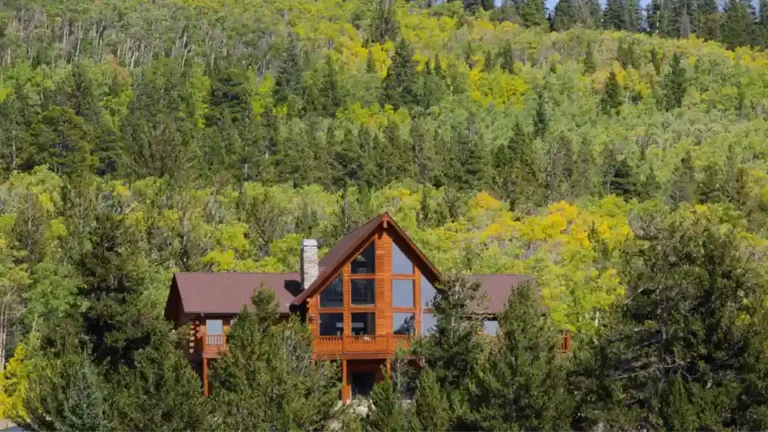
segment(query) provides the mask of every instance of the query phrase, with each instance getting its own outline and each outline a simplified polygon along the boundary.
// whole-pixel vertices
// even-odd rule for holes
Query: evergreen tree
[[[626,21],[627,13],[625,0],[607,0],[605,9],[603,13],[602,26],[604,29],[613,30],[628,30],[628,25]]]
[[[61,423],[56,425],[56,430],[69,431],[93,431],[98,432],[108,430],[105,413],[106,403],[104,399],[101,379],[97,371],[87,358],[83,358],[81,365],[77,370],[68,392],[64,409],[64,418],[60,419]]]
[[[577,6],[573,0],[560,0],[555,7],[553,14],[551,27],[553,31],[561,32],[568,30],[577,24],[577,12],[576,10]]]
[[[682,202],[696,202],[696,194],[697,184],[695,176],[696,169],[693,165],[692,155],[688,151],[680,161],[679,165],[675,167],[671,184],[670,197],[673,203],[678,204]]]
[[[278,70],[275,77],[274,97],[277,104],[286,104],[291,112],[296,112],[301,108],[303,95],[302,82],[302,75],[305,63],[300,43],[296,38],[292,36],[289,41],[282,54]]]
[[[636,51],[634,41],[630,41],[627,45],[621,40],[617,49],[617,59],[620,63],[624,69],[635,68],[633,69],[639,70],[640,66],[638,55]]]
[[[499,64],[502,70],[503,70],[510,74],[515,74],[515,61],[514,52],[510,43],[505,43],[502,48],[499,54]]]
[[[311,353],[311,338],[309,330],[294,317],[286,322],[278,323],[278,315],[274,292],[259,289],[253,296],[253,311],[241,311],[228,333],[227,342],[228,351],[211,369],[210,381],[211,392],[210,403],[218,408],[209,415],[208,429],[247,430],[314,430],[324,428],[328,422],[338,418],[340,413],[337,409],[339,390],[338,368],[329,362],[313,360]]]
[[[663,60],[657,49],[655,47],[651,49],[650,56],[651,63],[653,66],[657,76],[661,76],[661,72],[663,63]]]
[[[537,27],[547,25],[547,20],[545,10],[545,4],[543,0],[521,0],[518,5],[519,16],[524,27]]]
[[[709,40],[720,40],[721,13],[718,8],[718,4],[716,0],[698,0],[694,16],[694,26],[697,37]]]
[[[740,46],[744,46],[749,45],[752,41],[752,35],[754,23],[754,16],[752,13],[752,8],[749,2],[745,0],[729,0],[724,7],[724,19],[721,30],[721,41],[730,49]]]
[[[681,107],[687,88],[688,83],[685,68],[681,65],[682,59],[680,53],[675,53],[670,63],[670,68],[664,76],[662,84],[663,98],[663,107],[668,111]]]
[[[161,425],[169,430],[197,430],[203,425],[209,415],[203,394],[201,380],[193,370],[188,359],[182,354],[183,344],[173,339],[169,330],[158,324],[158,330],[153,336],[151,345],[136,354],[136,368],[123,367],[110,381],[110,389],[106,392],[109,397],[113,428],[120,430],[151,430]],[[137,398],[137,394],[145,397]]]
[[[510,296],[505,309],[499,318],[498,344],[492,347],[486,363],[480,368],[476,393],[472,402],[473,410],[472,417],[479,430],[560,430],[568,427],[569,401],[565,380],[565,358],[559,358],[556,349],[558,337],[548,316],[542,314],[533,287],[529,284],[523,284]]]
[[[473,313],[483,300],[479,284],[456,276],[448,276],[443,279],[431,307],[437,321],[430,333],[421,343],[414,348],[414,354],[424,358],[425,366],[434,373],[451,407],[450,430],[460,429],[464,424],[462,419],[466,414],[466,408],[464,401],[469,382],[466,378],[474,374],[482,357],[484,343],[478,338],[483,328],[482,318]]]
[[[494,56],[493,51],[492,49],[488,49],[485,54],[484,60],[483,69],[485,72],[489,72],[493,70],[495,68],[496,64],[496,60]]]
[[[373,432],[404,431],[412,429],[412,416],[409,408],[405,407],[393,381],[390,376],[385,374],[384,380],[375,385],[371,395],[371,400],[372,410],[365,422],[367,429]]]
[[[594,74],[597,69],[596,61],[594,55],[592,44],[588,43],[585,53],[583,61],[583,70],[585,74]]]
[[[623,104],[623,98],[621,85],[619,83],[615,71],[611,69],[611,71],[605,85],[601,99],[600,104],[601,109],[604,114],[608,115],[612,113],[618,113],[620,108]]]
[[[407,41],[403,37],[397,43],[392,62],[383,81],[383,85],[382,102],[391,105],[397,109],[414,103],[416,99],[415,90],[417,76],[415,63],[413,59],[413,52]]]
[[[451,420],[449,412],[450,408],[446,397],[442,390],[435,374],[430,369],[426,369],[421,372],[418,382],[414,402],[414,411],[416,419],[422,431],[446,432],[450,430]]]
[[[370,28],[368,32],[368,42],[373,42],[383,44],[389,40],[395,41],[399,34],[399,24],[396,15],[396,4],[394,0],[377,0],[374,12],[370,24]]]
[[[533,136],[517,121],[507,144],[496,149],[493,156],[493,165],[495,170],[494,179],[494,184],[497,192],[501,198],[510,203],[513,207],[517,204],[532,204],[538,202],[539,180],[540,176],[537,169],[538,163]]]
[[[631,32],[639,32],[642,27],[642,20],[643,18],[640,5],[639,0],[625,0],[625,6],[624,15],[625,30]]]
[[[588,406],[581,410],[589,420],[575,427],[584,429],[596,424],[613,429],[642,426],[653,429],[686,430],[733,428],[759,428],[747,414],[748,408],[764,403],[765,391],[752,392],[751,377],[761,375],[766,363],[763,345],[766,341],[766,332],[756,320],[763,315],[758,305],[765,294],[766,286],[759,266],[749,262],[749,247],[730,225],[709,212],[685,206],[670,214],[655,212],[641,219],[634,229],[638,237],[627,246],[623,277],[627,284],[627,294],[616,314],[603,321],[607,329],[592,352],[584,357],[587,367],[579,373],[585,380],[574,382]]]
[[[538,138],[543,139],[546,134],[549,127],[549,121],[545,98],[543,92],[538,92],[537,103],[533,121],[534,135]]]

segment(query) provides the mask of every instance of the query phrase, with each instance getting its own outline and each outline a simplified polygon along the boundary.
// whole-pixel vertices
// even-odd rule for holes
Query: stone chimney
[[[300,267],[301,276],[302,290],[307,289],[317,278],[319,273],[318,256],[318,245],[316,240],[312,239],[304,239],[301,248],[301,269]]]

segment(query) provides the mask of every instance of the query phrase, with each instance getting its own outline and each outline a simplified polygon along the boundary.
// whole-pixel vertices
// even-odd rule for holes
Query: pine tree
[[[555,7],[552,20],[552,30],[559,32],[566,31],[568,30],[577,24],[577,19],[576,10],[577,6],[573,0],[560,0]]]
[[[390,376],[385,374],[384,380],[375,385],[371,395],[371,400],[372,410],[369,414],[365,423],[368,430],[374,432],[404,431],[412,429],[412,416],[410,410],[404,406],[401,396],[398,392]]]
[[[483,298],[479,284],[457,276],[446,276],[442,281],[432,305],[432,309],[437,322],[431,332],[415,350],[415,354],[423,357],[426,365],[436,376],[444,392],[453,393],[462,389],[467,384],[466,376],[476,368],[482,353],[482,342],[475,337],[483,330],[482,318],[470,313],[479,305]]]
[[[650,56],[651,63],[653,66],[657,76],[661,76],[661,72],[663,60],[657,49],[655,47],[651,49]]]
[[[274,97],[277,104],[283,104],[288,105],[290,111],[295,112],[301,107],[303,94],[302,81],[302,75],[305,63],[299,40],[292,35],[287,45],[283,51],[279,67],[275,77]]]
[[[483,69],[485,72],[489,72],[493,70],[496,66],[496,60],[494,56],[493,51],[492,49],[488,49],[485,54],[484,60]]]
[[[588,43],[585,53],[583,61],[583,70],[585,74],[593,74],[597,71],[597,66],[593,50],[591,43]]]
[[[699,0],[696,4],[696,9],[694,15],[694,26],[697,37],[709,40],[718,40],[720,37],[721,15],[719,12],[718,5],[716,0]]]
[[[242,310],[227,334],[227,353],[212,367],[209,384],[211,389],[210,403],[217,408],[203,429],[216,430],[314,430],[325,428],[328,422],[339,418],[341,414],[337,409],[339,390],[339,372],[336,366],[326,361],[316,361],[312,359],[311,336],[309,330],[294,317],[286,322],[278,322],[278,312],[274,293],[267,290],[259,290],[253,295],[253,311]]]
[[[417,385],[417,388],[414,400],[414,412],[416,419],[422,430],[426,431],[443,432],[449,431],[451,426],[450,407],[447,399],[441,388],[436,376],[431,370],[427,368],[421,372]]]
[[[373,55],[373,51],[372,50],[368,50],[368,52],[366,62],[366,73],[373,74],[377,73],[377,68],[375,60]]]
[[[151,430],[161,424],[171,430],[198,430],[205,422],[209,414],[205,398],[202,394],[202,382],[193,370],[188,359],[183,354],[181,341],[176,340],[164,323],[159,323],[148,348],[136,354],[136,368],[123,367],[111,380],[108,392],[114,428],[121,430]],[[137,398],[137,394],[145,397]]]
[[[664,76],[662,84],[663,98],[663,107],[668,111],[681,107],[688,85],[685,68],[681,65],[682,59],[680,53],[675,53],[670,63],[670,68]]]
[[[548,130],[549,126],[548,111],[547,113],[546,101],[543,92],[538,92],[537,103],[533,121],[534,133],[535,136],[541,139],[545,136]]]
[[[569,407],[569,395],[564,385],[566,373],[565,362],[567,358],[559,358],[556,349],[558,336],[548,316],[542,313],[533,287],[529,284],[523,284],[511,295],[499,319],[498,345],[492,347],[487,360],[480,369],[477,381],[477,391],[471,403],[473,410],[471,417],[479,430],[560,430],[568,427]]]
[[[98,372],[88,359],[84,356],[80,367],[76,372],[68,392],[64,408],[64,416],[56,426],[56,430],[83,431],[91,431],[98,432],[108,430],[106,415],[106,402],[103,397],[103,387]]]
[[[510,43],[505,43],[502,48],[499,54],[500,59],[499,62],[501,69],[505,71],[510,74],[515,74],[515,61],[514,52]]]
[[[744,46],[749,45],[752,41],[752,35],[754,23],[754,17],[751,11],[751,4],[745,0],[730,0],[725,4],[724,11],[724,19],[721,31],[721,40],[730,50],[738,46]]]
[[[625,70],[631,68],[638,70],[640,69],[639,57],[636,51],[634,41],[630,41],[627,45],[622,41],[620,41],[617,50],[617,59]]]
[[[766,287],[762,269],[750,260],[747,244],[730,224],[709,213],[684,205],[674,213],[654,212],[640,219],[634,227],[638,238],[627,245],[622,272],[627,285],[627,296],[615,314],[604,321],[605,331],[592,352],[584,357],[586,368],[577,374],[585,379],[575,384],[588,406],[579,410],[590,418],[587,424],[577,425],[581,430],[599,424],[610,429],[621,429],[641,424],[651,429],[692,430],[731,428],[760,428],[750,422],[747,413],[752,407],[763,403],[766,393],[762,391],[752,392],[752,378],[765,373],[766,355],[753,356],[766,343],[766,330],[756,321],[743,322],[743,317],[760,317],[762,313],[752,299],[765,297]]]
[[[639,32],[642,27],[642,14],[640,6],[639,0],[625,0],[625,12],[624,20],[625,26],[624,30],[631,32]]]
[[[396,2],[393,0],[377,0],[375,9],[371,21],[367,41],[383,44],[389,40],[395,41],[399,34],[399,24],[396,15]]]
[[[392,62],[383,81],[382,102],[391,105],[396,109],[402,107],[410,105],[416,102],[415,88],[417,77],[416,67],[413,57],[413,52],[407,41],[403,37],[397,43]]]
[[[624,0],[607,0],[605,9],[603,13],[602,26],[604,29],[611,30],[627,30],[628,26],[626,22],[627,13],[626,8],[626,4]]]
[[[695,173],[696,172],[690,152],[686,153],[675,168],[671,183],[670,198],[674,204],[685,202],[695,203],[697,199],[696,194],[697,185]]]
[[[507,144],[496,149],[493,156],[494,176],[494,188],[501,198],[510,203],[513,208],[518,204],[532,204],[538,202],[537,192],[539,191],[539,175],[537,169],[538,164],[532,135],[517,121]]]
[[[609,115],[612,113],[618,114],[620,108],[623,104],[623,98],[621,85],[619,83],[615,71],[611,69],[611,71],[605,85],[601,99],[600,104],[601,109],[604,114]]]
[[[543,0],[524,0],[519,3],[518,8],[520,18],[524,27],[539,27],[547,24],[547,20],[545,12],[545,4]]]

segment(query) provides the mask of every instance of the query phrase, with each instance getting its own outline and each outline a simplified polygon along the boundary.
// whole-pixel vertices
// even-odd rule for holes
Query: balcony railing
[[[313,350],[315,354],[328,355],[339,355],[349,353],[364,353],[391,354],[395,353],[398,347],[407,348],[411,337],[410,335],[356,335],[352,336],[321,336],[314,339],[313,344]]]
[[[217,357],[221,351],[226,350],[226,337],[223,335],[204,335],[203,340],[203,355],[206,357]]]

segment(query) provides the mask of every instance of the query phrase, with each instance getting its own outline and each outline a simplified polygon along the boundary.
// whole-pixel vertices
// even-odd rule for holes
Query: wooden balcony
[[[324,336],[318,337],[313,340],[313,350],[316,355],[325,356],[331,356],[349,354],[373,354],[390,355],[395,353],[399,347],[406,348],[408,347],[411,336],[407,335],[360,335],[358,336]]]
[[[206,335],[204,334],[202,338],[202,352],[204,358],[215,358],[219,357],[220,353],[226,349],[226,335]]]

